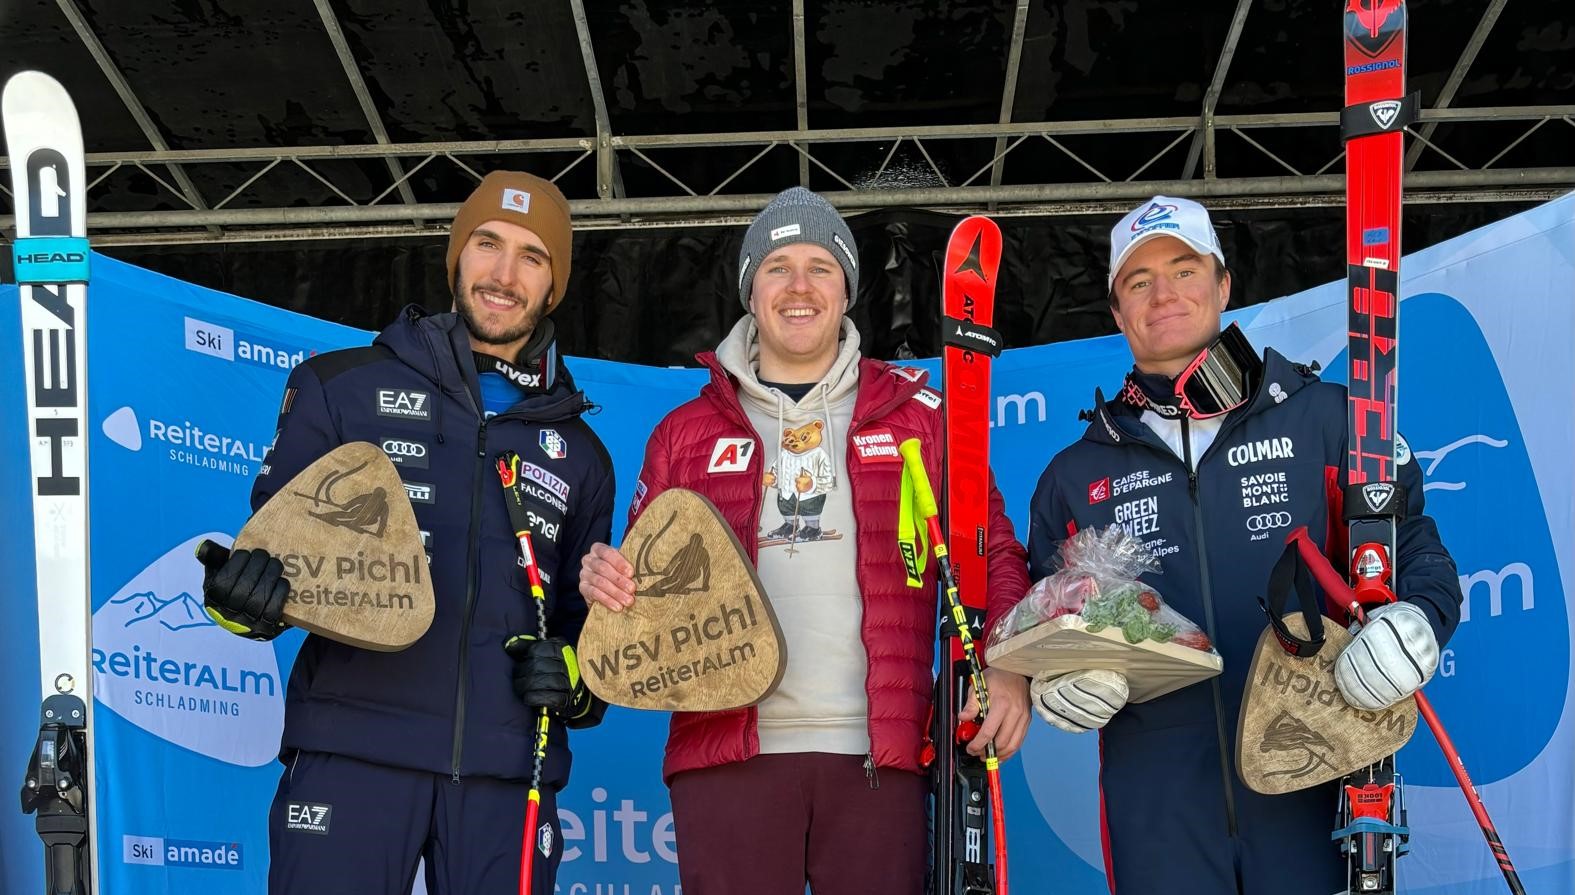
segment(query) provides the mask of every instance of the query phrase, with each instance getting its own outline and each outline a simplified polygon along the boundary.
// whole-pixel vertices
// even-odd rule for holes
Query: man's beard
[[[516,326],[504,328],[496,326],[489,329],[482,323],[478,309],[481,300],[471,295],[472,287],[460,280],[455,287],[454,304],[471,335],[485,345],[508,345],[526,339],[534,330],[544,315],[547,302],[531,303],[520,292],[485,285],[481,287],[486,291],[505,296],[519,303],[525,311],[524,319]]]

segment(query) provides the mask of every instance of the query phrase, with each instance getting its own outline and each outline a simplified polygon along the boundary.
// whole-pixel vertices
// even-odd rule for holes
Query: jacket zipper
[[[1183,458],[1188,477],[1189,494],[1193,509],[1196,535],[1195,544],[1200,573],[1201,591],[1207,632],[1211,640],[1218,642],[1212,598],[1210,573],[1204,535],[1204,522],[1198,490],[1198,476],[1193,461],[1190,433],[1187,417],[1182,415],[1180,422]],[[1237,819],[1224,723],[1223,700],[1218,676],[1210,680],[1213,700],[1225,806],[1229,836],[1237,836]]]
[[[452,751],[452,783],[460,783],[467,695],[466,678],[468,671],[468,636],[473,617],[478,588],[478,555],[480,515],[483,482],[486,469],[486,421],[482,420],[478,427],[477,461],[473,477],[473,489],[468,534],[467,561],[467,583],[466,600],[459,646],[456,685],[454,732]]]

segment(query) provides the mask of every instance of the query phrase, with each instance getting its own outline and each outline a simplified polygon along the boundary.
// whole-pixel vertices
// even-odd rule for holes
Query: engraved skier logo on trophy
[[[653,567],[652,550],[664,536],[678,515],[674,510],[655,534],[643,539],[637,553],[634,578],[640,586],[636,591],[636,596],[680,596],[709,590],[711,569],[710,555],[699,532],[692,533],[687,542],[671,555],[660,569]]]
[[[292,492],[318,506],[326,506],[331,509],[319,511],[309,511],[309,515],[335,526],[381,539],[388,523],[389,509],[386,492],[380,487],[353,497],[342,503],[335,500],[331,492],[335,485],[358,472],[368,464],[364,462],[347,470],[331,470],[324,474],[313,493]]]
[[[1295,780],[1321,768],[1330,766],[1327,757],[1333,748],[1329,742],[1299,719],[1283,709],[1270,724],[1258,746],[1261,753],[1303,751],[1305,760],[1298,766],[1283,770],[1266,772],[1265,777],[1285,776]]]

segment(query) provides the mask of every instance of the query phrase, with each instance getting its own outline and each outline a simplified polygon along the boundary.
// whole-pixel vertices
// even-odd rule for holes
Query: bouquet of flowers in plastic
[[[1159,562],[1141,542],[1115,525],[1102,529],[1082,529],[1060,545],[1058,570],[1036,583],[1021,601],[989,630],[987,658],[992,665],[1020,673],[1106,668],[1127,674],[1135,703],[1215,675],[1223,666],[1206,633],[1190,619],[1167,604],[1158,591],[1141,580],[1141,575],[1160,572]]]

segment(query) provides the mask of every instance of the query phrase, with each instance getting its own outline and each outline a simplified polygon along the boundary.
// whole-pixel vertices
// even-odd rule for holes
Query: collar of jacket
[[[1243,420],[1271,408],[1319,378],[1309,367],[1291,362],[1273,348],[1263,351],[1264,375],[1255,392],[1246,404],[1228,414],[1220,435]],[[1082,437],[1087,440],[1107,444],[1147,441],[1154,436],[1141,421],[1139,412],[1118,398],[1106,400],[1101,389],[1096,388],[1094,409],[1082,413],[1091,419]]]
[[[401,361],[434,383],[440,391],[471,407],[481,419],[479,381],[467,329],[457,312],[432,314],[416,303],[403,308],[398,317],[375,338],[374,343],[388,349]],[[554,421],[578,415],[590,406],[583,393],[576,386],[559,352],[553,351],[557,365],[554,386],[545,393],[530,395],[501,416],[522,416],[534,421]]]
[[[858,362],[858,388],[850,432],[856,431],[865,422],[885,415],[902,402],[910,399],[926,386],[929,372],[917,368],[903,367],[862,356]],[[743,429],[749,431],[753,429],[738,397],[736,380],[713,351],[697,354],[696,361],[710,371],[711,379],[701,390],[701,396],[709,401]]]

